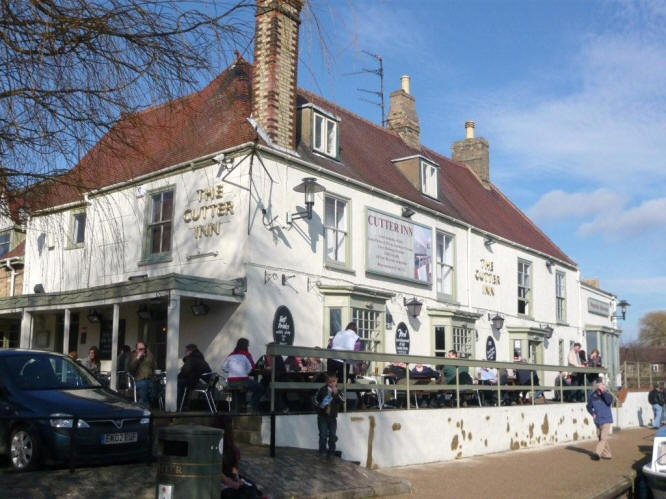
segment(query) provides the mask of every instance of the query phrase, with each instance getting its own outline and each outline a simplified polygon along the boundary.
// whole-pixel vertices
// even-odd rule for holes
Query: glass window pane
[[[85,213],[81,213],[74,216],[74,227],[73,242],[77,244],[83,243],[84,241],[86,217]]]
[[[329,332],[332,337],[334,335],[343,328],[341,323],[342,321],[341,314],[342,312],[340,308],[329,308]]]
[[[325,197],[325,215],[324,222],[325,226],[330,227],[334,227],[335,223],[335,209],[336,199],[329,197]]]
[[[341,200],[337,200],[336,223],[336,227],[340,230],[346,230],[346,202]]]
[[[161,194],[156,194],[151,197],[152,202],[151,213],[151,217],[150,219],[152,223],[157,222],[161,220]]]
[[[161,230],[161,226],[151,227],[151,254],[160,253]]]
[[[322,150],[322,137],[323,119],[320,115],[315,115],[314,126],[314,148],[318,150]]]
[[[444,350],[445,348],[445,328],[440,326],[435,328],[435,349],[438,350]]]
[[[342,232],[337,232],[337,243],[335,257],[336,260],[341,262],[345,261],[345,239],[346,235]]]
[[[170,192],[164,192],[163,195],[162,212],[162,216],[161,220],[165,221],[172,219],[173,207],[173,192],[169,191]]]
[[[166,252],[170,251],[171,247],[171,223],[163,224],[162,237],[162,241],[161,252]]]
[[[327,119],[327,154],[334,156],[336,155],[336,129],[335,122]]]
[[[335,250],[336,246],[335,235],[335,231],[327,228],[325,233],[326,235],[325,239],[326,241],[326,253],[327,259],[331,260],[335,260]]]

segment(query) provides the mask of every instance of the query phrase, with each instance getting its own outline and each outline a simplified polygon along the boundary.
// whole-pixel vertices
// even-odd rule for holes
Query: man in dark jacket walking
[[[335,453],[337,437],[337,415],[344,402],[343,394],[338,390],[337,383],[337,377],[333,374],[328,374],[326,384],[318,390],[315,396],[315,403],[317,410],[317,419],[319,435],[319,453],[323,455],[327,450],[328,443],[328,457],[332,457]]]
[[[662,383],[657,383],[653,388],[648,395],[648,400],[651,405],[653,409],[654,414],[654,418],[652,424],[653,428],[659,428],[661,424],[663,405],[664,407],[664,396],[663,387]]]
[[[611,408],[613,400],[613,396],[607,391],[605,385],[600,382],[597,385],[595,390],[590,394],[586,408],[593,418],[594,422],[597,427],[597,431],[599,442],[596,447],[595,452],[592,456],[593,460],[599,460],[600,458],[611,459],[611,451],[608,442],[608,438],[613,420]]]
[[[202,353],[200,352],[195,344],[188,344],[185,348],[185,353],[183,359],[183,365],[178,375],[178,401],[184,409],[189,407],[189,400],[193,389],[197,387],[202,374],[212,371],[211,370]],[[187,400],[183,402],[182,399],[185,387],[187,387]]]

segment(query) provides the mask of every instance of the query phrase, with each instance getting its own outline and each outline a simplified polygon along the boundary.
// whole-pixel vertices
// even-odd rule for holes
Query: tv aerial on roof
[[[385,127],[386,121],[385,116],[384,93],[384,86],[383,82],[384,78],[383,65],[383,60],[381,56],[372,53],[362,49],[363,53],[375,59],[378,63],[378,68],[374,69],[364,68],[360,71],[348,73],[344,73],[344,76],[356,75],[366,73],[374,74],[378,76],[380,81],[380,89],[379,91],[357,88],[358,91],[374,95],[378,97],[378,101],[362,98],[360,100],[376,105],[381,108],[381,125]]]

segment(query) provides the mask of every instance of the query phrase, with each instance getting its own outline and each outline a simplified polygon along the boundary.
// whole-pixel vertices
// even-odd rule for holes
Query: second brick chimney
[[[415,99],[410,93],[410,77],[405,75],[401,77],[401,89],[390,93],[390,106],[387,121],[387,127],[397,133],[405,143],[414,148],[420,149],[420,129],[418,117],[415,108]]]
[[[452,159],[466,164],[479,178],[486,187],[490,186],[489,171],[489,144],[483,137],[475,138],[474,135],[475,122],[471,121],[465,122],[466,134],[466,139],[452,143]]]
[[[253,116],[276,145],[291,150],[295,150],[296,140],[296,102],[298,47],[300,12],[303,6],[303,0],[257,0],[257,7],[255,23],[255,36],[253,86]]]

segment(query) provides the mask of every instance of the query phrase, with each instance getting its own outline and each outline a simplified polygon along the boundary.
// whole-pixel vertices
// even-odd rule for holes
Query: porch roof
[[[120,303],[141,301],[147,299],[165,297],[173,292],[184,297],[232,302],[241,302],[246,290],[246,282],[244,278],[229,280],[223,280],[173,273],[164,275],[68,291],[31,294],[0,298],[0,315],[18,312],[24,309],[36,311],[42,310],[91,307]]]

